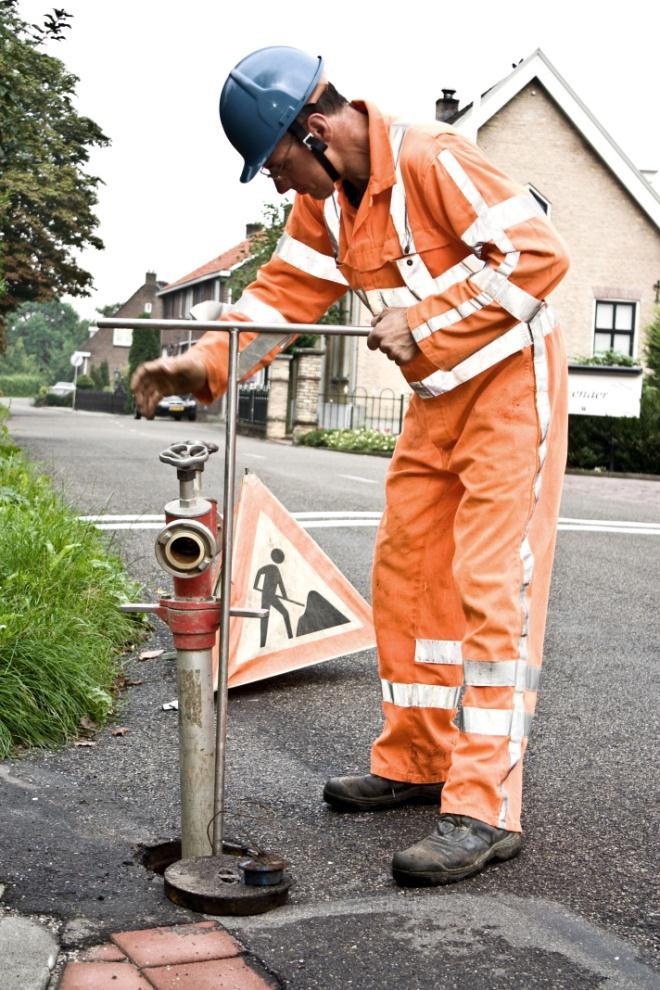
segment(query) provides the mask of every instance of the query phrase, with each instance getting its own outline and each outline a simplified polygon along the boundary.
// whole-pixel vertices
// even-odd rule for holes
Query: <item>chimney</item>
[[[152,271],[147,271],[145,275],[145,283],[156,283],[156,273]]]
[[[458,112],[459,102],[455,97],[456,91],[451,89],[442,89],[443,97],[436,101],[436,111],[435,115],[437,121],[450,122]]]
[[[246,238],[249,238],[253,236],[263,229],[263,224],[259,222],[252,222],[246,224]]]

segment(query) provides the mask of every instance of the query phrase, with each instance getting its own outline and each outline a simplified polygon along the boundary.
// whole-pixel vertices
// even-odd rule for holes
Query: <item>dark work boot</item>
[[[451,814],[442,814],[432,834],[405,850],[394,854],[392,865],[393,876],[396,882],[405,886],[421,886],[451,883],[465,878],[480,871],[490,860],[506,860],[519,854],[522,842],[522,834],[496,828],[474,818]]]
[[[323,797],[326,802],[335,808],[343,810],[363,811],[382,810],[415,803],[426,804],[439,804],[442,783],[418,784],[394,781],[372,774],[331,778],[324,787]]]

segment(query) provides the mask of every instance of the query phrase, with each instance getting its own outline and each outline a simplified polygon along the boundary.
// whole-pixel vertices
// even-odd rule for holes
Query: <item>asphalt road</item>
[[[659,637],[660,535],[566,529],[559,533],[539,708],[526,763],[525,844],[521,857],[453,887],[427,891],[399,891],[389,876],[390,855],[431,831],[434,810],[420,807],[369,815],[341,815],[326,809],[319,797],[327,775],[366,769],[370,741],[380,728],[379,697],[373,652],[340,659],[230,693],[227,834],[266,845],[288,857],[296,883],[289,906],[260,917],[228,920],[227,924],[286,986],[301,990],[384,987],[470,989],[656,987],[652,905],[656,879],[652,779],[655,714],[653,679]],[[93,749],[70,748],[0,763],[0,884],[7,884],[3,900],[19,912],[56,918],[65,949],[98,942],[109,932],[190,918],[163,898],[162,881],[139,865],[139,845],[174,837],[178,827],[177,717],[160,706],[176,694],[174,662],[165,658],[128,664],[131,674],[145,683],[129,689],[116,720],[130,731],[120,738],[103,729]],[[156,514],[177,492],[174,470],[158,463],[157,452],[177,438],[221,439],[221,427],[37,409],[15,402],[11,433],[53,475],[79,513]],[[386,459],[296,448],[240,437],[238,466],[255,471],[290,511],[381,510]],[[649,481],[568,476],[564,487],[562,518],[660,524],[660,484]],[[374,527],[316,529],[310,534],[367,598]],[[151,598],[167,584],[153,557],[153,529],[107,533]],[[204,492],[220,496],[223,458],[217,454],[204,474]],[[169,632],[158,626],[152,641],[170,648]]]

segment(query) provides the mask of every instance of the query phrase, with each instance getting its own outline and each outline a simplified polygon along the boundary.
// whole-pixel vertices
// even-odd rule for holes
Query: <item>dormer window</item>
[[[551,204],[532,184],[528,184],[527,189],[538,203],[546,215],[550,215]]]

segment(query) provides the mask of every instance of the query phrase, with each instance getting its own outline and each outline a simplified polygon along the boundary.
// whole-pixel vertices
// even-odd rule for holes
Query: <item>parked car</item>
[[[171,416],[178,421],[182,420],[184,416],[190,421],[196,420],[197,416],[197,402],[191,395],[183,396],[174,395],[163,397],[156,408],[155,415],[166,416]],[[137,419],[141,419],[141,413],[136,409],[133,416]]]

